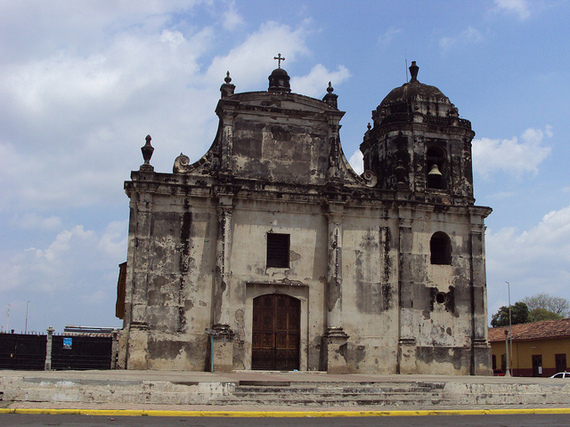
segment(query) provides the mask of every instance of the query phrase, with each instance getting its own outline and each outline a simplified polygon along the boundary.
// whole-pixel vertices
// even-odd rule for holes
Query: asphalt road
[[[227,426],[238,427],[263,427],[267,426],[284,427],[324,426],[329,427],[358,427],[371,426],[394,427],[422,426],[485,427],[493,426],[510,427],[535,427],[539,426],[558,427],[570,427],[570,415],[470,415],[460,416],[450,415],[428,416],[394,416],[372,417],[338,417],[300,418],[255,418],[217,417],[171,417],[137,416],[129,417],[119,416],[115,417],[103,416],[69,415],[37,415],[15,414],[0,414],[0,426],[172,426],[217,427]]]

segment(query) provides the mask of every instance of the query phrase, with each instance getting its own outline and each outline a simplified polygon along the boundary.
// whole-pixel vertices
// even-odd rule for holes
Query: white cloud
[[[99,241],[97,246],[100,251],[108,257],[106,258],[117,260],[118,262],[126,258],[127,237],[127,220],[123,221],[113,221],[107,226]]]
[[[308,75],[299,77],[293,77],[291,80],[291,87],[293,92],[315,97],[321,97],[325,95],[329,80],[333,87],[337,84],[339,84],[348,79],[351,75],[347,68],[341,65],[337,67],[337,71],[329,71],[321,64],[316,64],[311,70]]]
[[[360,175],[364,172],[363,158],[363,154],[360,150],[356,150],[349,159],[349,163],[356,173]]]
[[[101,306],[101,304],[104,304],[109,297],[109,294],[103,290],[97,290],[87,294],[81,295],[81,303],[85,305],[94,306]]]
[[[75,52],[90,52],[101,49],[120,33],[127,30],[131,33],[141,35],[155,33],[172,19],[173,15],[191,11],[196,5],[204,1],[182,0],[171,0],[167,2],[159,0],[151,0],[142,2],[134,0],[126,0],[119,2],[104,0],[97,1],[83,0],[65,1],[57,0],[42,2],[21,0],[16,2],[0,1],[0,14],[2,25],[0,25],[0,51],[4,60],[25,63],[30,59],[45,56],[46,52],[64,47]]]
[[[12,272],[9,280],[3,280],[0,286],[0,291],[16,287],[29,288],[31,285],[45,291],[53,291],[68,288],[78,277],[81,272],[90,271],[97,275],[99,269],[113,268],[126,257],[126,221],[109,223],[106,229],[99,233],[93,230],[87,230],[81,225],[76,225],[68,229],[60,231],[46,247],[41,248],[31,247],[27,249],[2,258],[2,270]]]
[[[62,258],[66,255],[68,255],[72,246],[80,246],[82,242],[89,241],[93,238],[94,234],[92,231],[87,231],[83,229],[83,226],[78,225],[69,230],[64,230],[58,234],[54,242],[52,242],[48,248],[42,250],[33,248],[27,250],[35,254],[35,258],[42,264],[45,260],[52,267],[62,268]]]
[[[90,318],[100,316],[102,312],[108,313],[112,311],[118,272],[117,266],[126,256],[126,222],[113,222],[103,231],[86,230],[82,225],[77,225],[58,233],[48,245],[38,248],[32,247],[26,250],[4,254],[0,259],[0,267],[3,272],[0,282],[0,300],[11,302],[33,300],[34,312],[41,313],[44,320],[61,324],[79,321],[88,324]],[[85,304],[77,301],[101,302],[97,310],[85,311]],[[108,314],[106,319],[113,318]]]
[[[447,51],[457,47],[458,48],[464,47],[464,46],[477,44],[483,41],[484,37],[482,33],[478,30],[471,26],[469,26],[459,34],[453,37],[442,37],[439,42],[440,47],[443,51]]]
[[[387,31],[378,37],[378,43],[381,47],[382,48],[386,48],[391,45],[395,37],[404,31],[400,28],[389,27]]]
[[[310,21],[303,21],[298,28],[294,29],[286,25],[282,25],[275,22],[269,22],[262,25],[259,30],[253,33],[241,44],[233,48],[225,56],[216,56],[211,63],[206,74],[209,81],[221,83],[228,69],[239,91],[247,91],[253,87],[259,91],[259,81],[266,80],[272,69],[276,68],[276,62],[272,59],[279,51],[286,59],[282,66],[291,73],[291,65],[297,60],[298,56],[308,54],[309,50],[306,45],[306,39],[310,31]]]
[[[521,21],[528,19],[531,15],[528,4],[527,0],[495,0],[495,12],[501,12],[516,15]]]
[[[223,14],[223,28],[228,31],[232,31],[245,23],[242,17],[236,10],[235,1],[231,1],[227,7],[226,11]]]
[[[487,264],[488,276],[496,279],[496,283],[490,283],[490,290],[493,295],[501,292],[500,284],[507,280],[516,288],[517,300],[525,296],[531,296],[541,291],[553,294],[566,292],[570,281],[570,205],[559,210],[547,213],[537,225],[528,230],[518,231],[513,227],[502,228],[495,233],[489,231],[486,238]]]
[[[501,171],[518,177],[524,173],[536,173],[541,162],[549,155],[551,148],[543,145],[543,139],[552,137],[552,132],[549,125],[543,130],[530,128],[524,131],[520,138],[514,137],[510,139],[493,139],[487,138],[475,139],[473,142],[473,167],[476,172],[480,173],[484,176],[487,176],[493,172]]]
[[[59,2],[54,0],[51,4],[22,2],[0,4],[0,39],[0,51],[6,63],[0,69],[0,115],[3,119],[0,135],[0,220],[12,227],[10,236],[27,235],[17,246],[5,240],[0,248],[0,300],[12,304],[14,318],[21,317],[27,301],[32,298],[30,318],[50,323],[32,327],[39,330],[68,323],[112,323],[118,270],[116,266],[126,258],[126,221],[114,221],[112,211],[123,205],[120,219],[128,217],[128,202],[123,190],[123,182],[142,162],[140,149],[148,132],[152,135],[155,151],[151,162],[157,171],[170,171],[175,158],[181,151],[195,159],[203,155],[215,137],[217,118],[214,112],[225,73],[229,68],[239,91],[266,89],[267,77],[276,64],[272,59],[279,50],[286,58],[290,73],[299,57],[310,54],[306,41],[314,27],[308,20],[292,26],[272,22],[261,24],[257,30],[226,46],[227,32],[239,29],[243,21],[231,2],[225,2],[225,13],[216,11],[220,5],[208,2],[198,13],[209,18],[200,23],[195,13],[183,13],[196,2],[121,2],[111,7],[109,2]],[[332,71],[325,71],[319,88],[324,94],[328,80],[341,81],[346,73],[340,68]],[[84,217],[82,221],[70,220],[78,211]]]
[[[11,222],[24,229],[41,230],[48,231],[57,229],[62,227],[62,223],[61,218],[57,217],[58,216],[43,217],[35,213],[25,213],[22,217],[18,218],[14,218]]]

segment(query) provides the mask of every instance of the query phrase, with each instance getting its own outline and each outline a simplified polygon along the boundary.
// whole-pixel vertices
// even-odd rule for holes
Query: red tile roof
[[[565,337],[570,337],[570,317],[569,319],[542,321],[522,324],[512,325],[511,330],[513,340],[526,340],[549,339]],[[505,341],[505,330],[508,331],[509,327],[489,328],[489,342],[496,342]]]

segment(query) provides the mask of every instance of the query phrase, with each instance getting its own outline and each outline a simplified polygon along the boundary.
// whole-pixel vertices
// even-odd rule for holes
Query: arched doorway
[[[293,297],[277,294],[267,294],[253,299],[252,364],[252,369],[261,370],[290,370],[299,369],[300,327],[300,301]]]

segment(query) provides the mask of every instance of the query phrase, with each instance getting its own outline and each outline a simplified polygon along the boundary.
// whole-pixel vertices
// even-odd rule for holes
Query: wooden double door
[[[252,365],[252,369],[261,370],[290,370],[299,369],[300,343],[300,301],[293,297],[277,294],[269,294],[257,297],[253,301]]]

